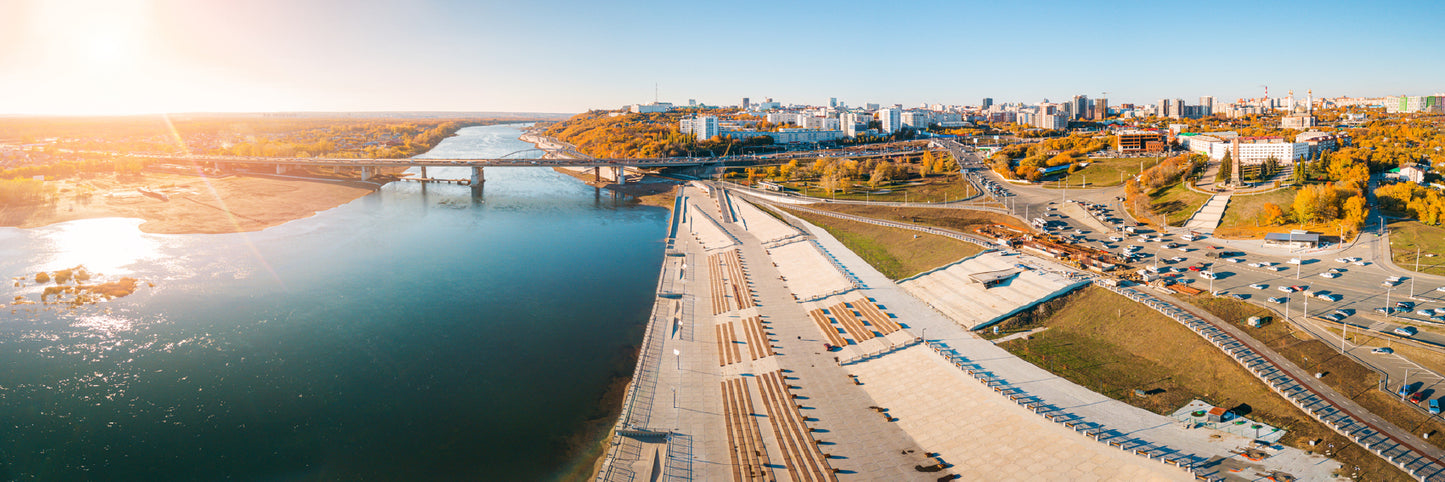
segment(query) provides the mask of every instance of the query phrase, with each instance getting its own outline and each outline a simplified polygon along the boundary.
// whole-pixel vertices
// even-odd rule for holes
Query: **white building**
[[[772,137],[775,144],[816,143],[833,141],[844,137],[844,132],[836,130],[831,131],[803,129],[783,129],[776,132],[744,131],[721,131],[721,135],[733,137],[739,139],[745,139],[755,137]]]
[[[684,118],[679,121],[679,131],[684,134],[693,134],[697,140],[707,140],[719,135],[720,131],[719,123],[717,117],[713,116],[698,116],[691,118]]]
[[[926,129],[932,122],[932,116],[930,112],[912,111],[906,111],[901,114],[900,118],[902,125],[912,127],[916,129]]]
[[[860,114],[852,112],[845,112],[840,115],[840,127],[847,137],[856,137],[858,134],[858,127],[862,123],[866,131],[866,119],[871,121],[871,117],[864,114]]]
[[[1282,164],[1292,164],[1295,160],[1307,157],[1310,151],[1309,143],[1299,142],[1292,142],[1276,137],[1246,137],[1236,139],[1231,143],[1232,159],[1243,165],[1263,163],[1266,159],[1273,158]]]
[[[881,124],[882,130],[886,133],[891,134],[896,132],[902,128],[902,121],[901,117],[902,113],[899,109],[890,109],[881,109],[877,111],[878,118]]]
[[[655,102],[650,104],[634,104],[628,107],[631,113],[664,113],[672,110],[673,104],[669,103]]]

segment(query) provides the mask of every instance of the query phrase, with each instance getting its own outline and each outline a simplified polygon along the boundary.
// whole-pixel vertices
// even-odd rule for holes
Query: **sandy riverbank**
[[[309,180],[249,175],[235,175],[222,178],[208,178],[177,174],[148,172],[140,176],[125,178],[108,175],[48,182],[57,187],[59,194],[47,205],[0,208],[0,227],[31,228],[80,219],[115,217],[139,218],[146,221],[139,227],[142,232],[162,234],[211,234],[256,231],[306,217],[349,202],[372,192],[378,187],[374,184],[354,181]],[[139,192],[140,187],[163,194],[169,199],[165,200]]]

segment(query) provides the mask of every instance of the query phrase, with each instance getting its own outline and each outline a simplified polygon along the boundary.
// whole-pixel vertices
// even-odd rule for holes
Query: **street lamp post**
[[[1390,300],[1390,296],[1392,292],[1393,287],[1387,289],[1387,293],[1386,304],[1384,308],[1385,310],[1385,317],[1388,319],[1392,313],[1393,309],[1391,307]]]

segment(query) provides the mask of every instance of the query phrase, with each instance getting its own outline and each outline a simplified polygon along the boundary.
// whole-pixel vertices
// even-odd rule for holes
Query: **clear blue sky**
[[[0,0],[0,113],[103,113],[167,111],[412,110],[571,112],[652,100],[655,82],[664,101],[735,105],[741,97],[819,104],[834,96],[845,102],[977,104],[983,96],[999,102],[1033,102],[1109,92],[1111,102],[1153,103],[1163,97],[1232,99],[1261,96],[1264,84],[1275,97],[1312,88],[1317,96],[1425,94],[1445,91],[1445,29],[1439,24],[1441,5],[1430,1],[1070,2],[714,2],[251,0]]]

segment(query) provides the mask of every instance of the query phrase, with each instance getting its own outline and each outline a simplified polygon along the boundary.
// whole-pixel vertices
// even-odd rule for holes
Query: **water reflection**
[[[83,265],[91,272],[112,276],[132,273],[131,267],[139,262],[153,260],[159,257],[159,243],[155,236],[140,232],[138,227],[142,220],[125,218],[105,218],[73,221],[38,229],[40,245],[48,247],[37,264],[36,271],[51,271]]]

